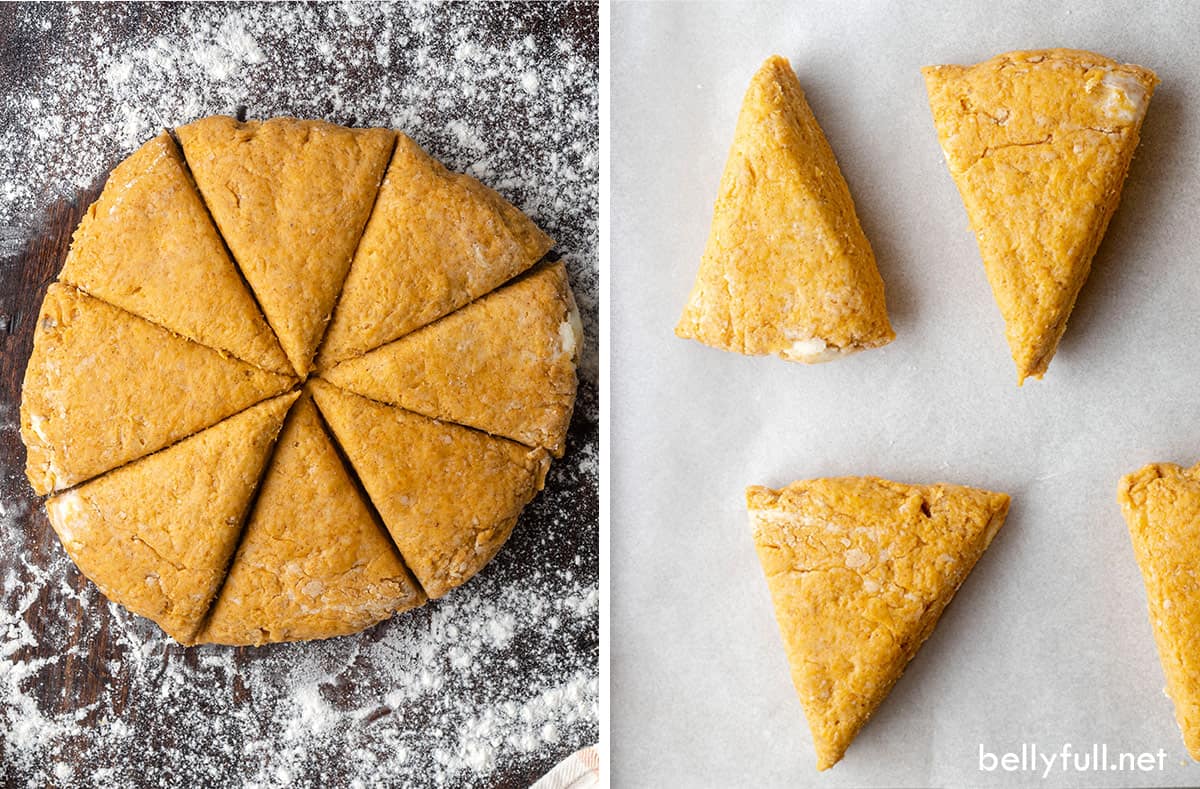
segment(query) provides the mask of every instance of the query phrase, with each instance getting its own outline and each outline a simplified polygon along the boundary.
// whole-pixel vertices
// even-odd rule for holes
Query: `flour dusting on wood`
[[[262,118],[285,115],[400,128],[453,169],[471,173],[509,198],[558,240],[586,324],[580,394],[567,452],[495,561],[471,582],[443,599],[351,638],[249,650],[203,647],[184,651],[148,622],[110,604],[75,570],[59,546],[18,467],[0,467],[0,781],[15,786],[230,784],[248,786],[525,785],[568,752],[598,739],[598,628],[597,297],[598,82],[595,5],[192,5],[26,6],[7,11],[13,57],[1,66],[6,87],[0,111],[0,291],[39,286],[25,279],[40,239],[50,232],[48,206],[71,205],[78,216],[115,164],[160,130],[216,113]],[[0,457],[20,457],[16,401],[0,404]],[[28,324],[0,309],[4,332],[30,331]]]

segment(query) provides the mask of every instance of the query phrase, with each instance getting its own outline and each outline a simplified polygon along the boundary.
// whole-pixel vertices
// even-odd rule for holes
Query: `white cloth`
[[[530,789],[594,789],[600,786],[600,754],[597,746],[591,746],[579,750],[560,762],[549,772],[535,783]]]

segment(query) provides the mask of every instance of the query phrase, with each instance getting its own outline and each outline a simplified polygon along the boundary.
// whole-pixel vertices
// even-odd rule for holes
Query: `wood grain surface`
[[[232,672],[216,672],[206,686],[182,689],[163,680],[161,695],[148,697],[146,672],[199,677],[213,648],[189,649],[158,641],[152,657],[129,655],[130,638],[116,636],[132,629],[143,644],[153,639],[154,626],[117,611],[67,562],[40,504],[23,478],[25,452],[16,425],[24,367],[30,355],[36,315],[48,284],[58,276],[72,233],[86,208],[98,195],[109,170],[126,153],[116,150],[88,188],[62,186],[79,182],[81,173],[52,173],[49,182],[58,186],[35,198],[38,207],[31,215],[3,216],[0,224],[0,512],[18,533],[4,544],[18,547],[0,556],[0,578],[14,579],[38,595],[17,613],[33,635],[7,651],[0,627],[0,652],[8,663],[28,670],[18,691],[36,701],[36,716],[26,721],[20,709],[8,709],[0,724],[0,785],[129,786],[244,785],[348,786],[350,777],[362,774],[348,765],[363,756],[346,745],[361,735],[349,732],[300,760],[303,771],[267,772],[274,744],[231,748],[246,737],[245,721],[278,713],[272,696],[246,680],[257,664],[269,666],[296,654],[294,645],[235,650]],[[544,492],[527,510],[497,561],[452,596],[500,597],[507,585],[525,584],[552,597],[569,576],[573,589],[598,587],[598,479],[592,465],[598,443],[598,384],[585,375],[565,458],[552,472]],[[148,4],[88,6],[85,21],[69,6],[45,7],[0,6],[0,83],[53,97],[60,88],[39,77],[67,52],[81,24],[111,42],[158,29],[171,34],[187,10],[209,22],[237,9]],[[432,628],[445,626],[436,603],[360,634],[324,644],[321,659],[338,664],[337,681],[320,685],[324,703],[339,710],[379,696],[378,710],[360,722],[362,741],[374,743],[367,728],[399,716],[404,722],[387,743],[411,741],[414,749],[432,749],[438,729],[453,729],[458,721],[436,698],[410,709],[395,710],[386,701],[389,690],[367,656],[379,654],[373,646],[403,634],[406,644]],[[439,692],[477,699],[479,711],[501,704],[527,679],[529,688],[598,670],[598,618],[593,610],[580,626],[519,632],[513,642],[488,652],[484,665],[463,685],[449,685]],[[596,7],[591,4],[478,7],[476,21],[485,40],[538,35],[573,42],[595,68],[598,28]],[[445,785],[527,786],[567,754],[599,738],[595,710],[585,711],[543,746],[531,752],[503,747],[491,768],[438,778]],[[570,214],[544,206],[538,220],[558,241],[579,290],[591,354],[595,354],[595,192],[581,191],[571,199],[593,202]],[[245,107],[252,118],[280,114],[279,109],[338,122],[381,123],[371,109],[327,101],[308,83],[296,86],[306,99],[292,107],[257,106],[253,90],[247,90]],[[404,129],[457,170],[470,162],[443,131],[462,109],[450,106],[424,113],[422,128]],[[418,753],[408,774],[391,763],[379,785],[426,785],[434,782],[431,761]],[[98,748],[91,732],[123,724],[134,733],[119,750]],[[14,116],[13,102],[0,111],[0,127],[34,143],[27,120]],[[30,726],[72,717],[79,725],[16,736],[24,720]],[[591,144],[598,128],[596,118],[563,129]],[[403,66],[363,66],[363,81],[379,77],[372,68],[390,72],[388,79],[404,79]],[[448,29],[463,29],[463,10],[432,9],[432,24],[440,15],[457,14]],[[16,752],[34,742],[51,757],[31,766],[29,753]],[[504,124],[504,117],[477,122],[481,139]],[[86,40],[78,42],[81,68],[96,68]],[[76,144],[114,147],[111,140],[79,138]],[[226,715],[242,722],[225,730],[212,721]],[[0,708],[4,703],[4,664],[0,664]],[[451,748],[457,732],[442,731],[441,738]],[[21,178],[20,169],[0,173],[6,179]],[[190,728],[199,707],[204,726]],[[327,22],[333,29],[341,24],[332,12]],[[527,195],[507,193],[520,206]],[[0,599],[13,612],[11,595]]]

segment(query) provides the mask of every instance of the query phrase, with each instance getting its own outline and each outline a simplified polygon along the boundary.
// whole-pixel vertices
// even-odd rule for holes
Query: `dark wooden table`
[[[3,786],[449,785],[526,786],[568,753],[598,739],[598,392],[596,376],[597,264],[598,20],[593,4],[452,6],[316,6],[266,7],[132,4],[97,6],[0,6],[0,81],[8,95],[0,105],[0,256],[0,774]],[[567,453],[497,559],[474,580],[445,599],[354,637],[260,649],[180,648],[150,624],[112,606],[67,561],[23,475],[24,454],[17,427],[21,382],[41,298],[63,262],[73,229],[114,164],[130,152],[121,114],[137,100],[137,112],[172,126],[215,112],[316,117],[360,125],[397,125],[454,169],[472,171],[526,209],[559,241],[583,310],[587,337],[579,399]],[[164,61],[182,73],[155,78]],[[223,72],[222,55],[239,67]]]

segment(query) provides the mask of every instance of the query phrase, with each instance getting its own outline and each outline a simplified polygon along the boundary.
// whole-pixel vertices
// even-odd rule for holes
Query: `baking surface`
[[[1200,86],[1194,56],[1195,11],[1180,4],[952,3],[901,4],[821,2],[774,4],[617,4],[613,13],[612,174],[612,655],[614,784],[698,786],[1196,786],[1200,773],[1183,748],[1155,650],[1140,576],[1116,499],[1117,479],[1149,461],[1200,461],[1196,245],[1200,244]],[[1016,375],[963,206],[939,150],[919,68],[934,63],[973,63],[1011,49],[1061,46],[1088,49],[1155,69],[1163,82],[1151,103],[1124,194],[1046,379],[1016,387]],[[743,505],[746,484],[781,486],[801,478],[861,473],[924,484],[945,481],[1009,492],[1012,513],[905,674],[837,766],[818,776],[807,726],[794,691]],[[742,95],[755,69],[772,52],[789,57],[842,167],[878,261],[897,338],[892,345],[817,367],[723,353],[672,335],[695,276]],[[1023,744],[1050,750],[1166,752],[1162,772],[981,771],[979,751],[1019,753]]]
[[[0,224],[0,745],[0,782],[6,786],[143,785],[368,786],[376,783],[525,787],[567,754],[598,739],[597,187],[598,171],[597,8],[591,4],[455,6],[349,4],[313,6],[183,5],[5,6],[0,12]],[[243,649],[178,647],[150,623],[109,604],[67,560],[24,476],[17,417],[21,382],[40,299],[64,260],[71,233],[113,166],[161,128],[216,113],[263,118],[283,114],[402,129],[451,168],[472,173],[526,211],[559,242],[585,322],[580,391],[565,458],[553,466],[543,492],[526,510],[504,550],[478,577],[441,600],[354,636],[325,642]]]

